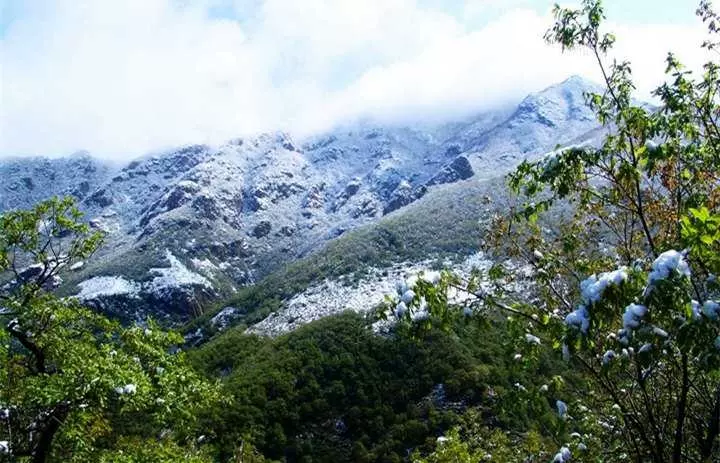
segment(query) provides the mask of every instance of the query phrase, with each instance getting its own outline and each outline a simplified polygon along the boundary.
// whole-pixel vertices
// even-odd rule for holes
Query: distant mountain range
[[[429,127],[376,126],[366,123],[344,127],[298,142],[283,133],[263,134],[255,137],[232,140],[220,146],[191,145],[158,155],[142,157],[123,166],[113,166],[84,153],[61,159],[25,158],[0,160],[0,211],[28,207],[50,195],[75,195],[91,226],[107,233],[106,245],[90,262],[63,275],[65,294],[75,294],[102,309],[129,319],[149,315],[185,320],[288,264],[315,253],[349,231],[389,220],[426,196],[458,195],[461,190],[452,186],[458,183],[478,184],[499,177],[524,159],[539,157],[559,146],[594,141],[601,134],[597,120],[584,103],[584,92],[598,90],[594,84],[574,77],[526,98],[515,107],[479,114],[465,120]]]

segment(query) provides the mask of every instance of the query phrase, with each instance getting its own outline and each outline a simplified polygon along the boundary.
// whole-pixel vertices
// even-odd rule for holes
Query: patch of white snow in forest
[[[98,276],[79,283],[80,291],[77,297],[82,300],[92,299],[103,296],[124,295],[136,296],[141,289],[139,284],[133,281],[117,276]]]
[[[359,313],[369,312],[385,301],[385,295],[396,294],[401,288],[403,292],[397,296],[410,300],[414,293],[411,288],[421,279],[432,284],[437,284],[441,276],[439,271],[430,270],[431,260],[414,263],[400,263],[384,269],[370,269],[367,276],[352,283],[346,277],[335,280],[327,280],[304,291],[286,301],[284,309],[272,314],[248,330],[253,333],[272,336],[277,336],[291,331],[303,325],[327,316],[340,313],[347,310]],[[456,274],[467,278],[473,269],[487,270],[491,264],[482,253],[475,253],[453,268]],[[455,304],[471,297],[469,293],[454,290],[448,297]],[[416,320],[427,316],[427,312],[421,310],[413,315]]]
[[[172,287],[177,287],[189,285],[198,285],[207,287],[211,287],[210,282],[203,276],[190,270],[181,262],[169,250],[165,250],[165,258],[170,262],[170,267],[152,268],[150,272],[158,275],[151,281],[151,286],[157,289]]]

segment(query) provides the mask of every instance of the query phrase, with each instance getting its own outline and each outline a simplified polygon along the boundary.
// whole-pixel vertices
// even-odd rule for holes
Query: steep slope
[[[193,330],[201,328],[197,335],[206,335],[217,329],[240,323],[250,325],[261,323],[254,329],[260,333],[277,333],[296,328],[309,321],[349,309],[364,311],[372,309],[395,284],[398,279],[406,277],[409,272],[441,266],[449,259],[456,262],[465,261],[465,266],[484,265],[478,254],[482,246],[483,230],[494,214],[507,210],[511,203],[501,178],[486,180],[474,178],[434,188],[419,200],[374,222],[348,232],[342,236],[329,242],[317,251],[278,269],[253,285],[239,290],[237,294],[207,313],[194,325]]]

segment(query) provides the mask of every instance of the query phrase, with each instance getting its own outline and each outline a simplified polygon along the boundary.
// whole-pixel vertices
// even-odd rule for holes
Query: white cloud
[[[463,4],[462,15],[464,21],[474,23],[472,22],[483,21],[489,16],[493,16],[503,11],[520,7],[527,7],[531,4],[531,0],[465,0]]]
[[[481,29],[474,29],[460,17],[421,7],[413,0],[265,0],[242,22],[213,18],[201,6],[179,7],[177,0],[126,0],[119,2],[56,0],[13,23],[0,43],[2,86],[0,113],[0,155],[63,154],[85,148],[98,155],[122,159],[179,144],[218,141],[266,130],[284,129],[303,134],[358,117],[374,117],[394,122],[418,117],[435,118],[486,108],[514,100],[575,73],[598,79],[591,57],[581,53],[563,55],[544,44],[541,37],[551,19],[528,10],[513,9]],[[666,51],[672,49],[698,66],[702,57],[697,46],[702,40],[700,27],[668,26],[614,27],[621,39],[617,52],[632,59],[639,88],[644,97],[658,81]],[[243,13],[250,2],[241,0]]]

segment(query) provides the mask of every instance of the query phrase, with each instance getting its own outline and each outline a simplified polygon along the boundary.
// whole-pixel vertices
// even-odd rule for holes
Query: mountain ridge
[[[92,278],[123,278],[127,283],[123,288],[153,288],[153,295],[142,289],[135,293],[105,294],[86,301],[110,312],[134,318],[151,314],[187,319],[204,306],[228,297],[284,265],[312,253],[343,234],[401,211],[431,191],[444,191],[445,186],[470,179],[497,178],[524,159],[540,156],[560,145],[593,137],[599,125],[584,103],[583,92],[597,89],[595,85],[575,77],[524,98],[514,109],[478,114],[464,121],[421,128],[364,124],[341,128],[297,142],[281,131],[232,140],[218,146],[192,145],[135,159],[118,169],[81,154],[74,163],[67,159],[0,162],[0,178],[2,185],[14,185],[14,190],[0,189],[0,212],[11,207],[25,208],[42,198],[37,194],[26,194],[23,178],[37,174],[49,180],[56,165],[66,180],[45,192],[49,194],[71,194],[77,198],[92,228],[106,232],[106,244],[93,261],[65,276],[64,291],[70,296],[99,281]],[[160,269],[176,268],[178,263],[198,277],[186,281],[207,281],[210,285],[188,284],[163,287],[149,285]]]

